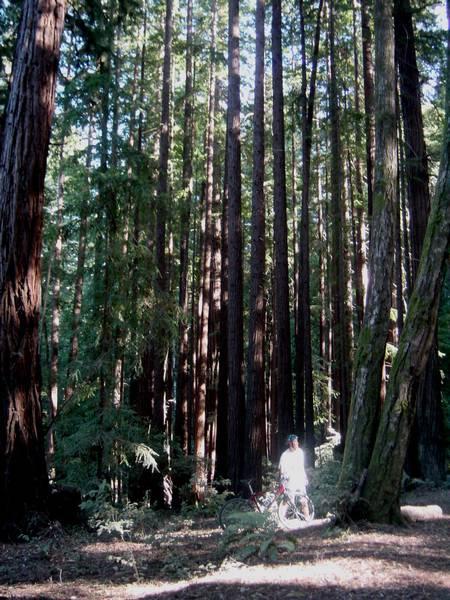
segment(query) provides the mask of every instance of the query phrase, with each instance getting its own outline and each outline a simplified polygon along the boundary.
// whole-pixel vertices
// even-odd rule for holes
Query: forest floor
[[[129,541],[100,537],[95,533],[78,529],[66,530],[57,525],[41,537],[18,544],[0,544],[0,598],[21,598],[75,600],[118,599],[204,599],[299,599],[386,598],[395,600],[406,599],[450,598],[450,490],[421,488],[409,493],[401,503],[420,505],[440,505],[444,513],[442,517],[404,526],[368,525],[345,529],[334,527],[308,529],[289,534],[271,531],[229,539],[218,527],[216,519],[197,516],[188,520],[180,517],[160,520],[159,527],[147,535],[135,536]],[[253,549],[257,550],[244,560],[243,555]]]

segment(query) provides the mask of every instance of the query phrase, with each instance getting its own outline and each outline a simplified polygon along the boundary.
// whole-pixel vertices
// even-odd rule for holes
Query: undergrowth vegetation
[[[103,537],[115,537],[124,541],[138,541],[151,544],[171,545],[174,533],[204,527],[210,529],[218,525],[217,516],[221,507],[231,495],[228,489],[229,482],[221,480],[208,487],[202,502],[193,502],[190,493],[191,486],[185,486],[180,509],[175,511],[157,509],[151,502],[128,502],[121,505],[111,502],[111,490],[104,481],[85,494],[82,507],[90,527]],[[275,562],[288,553],[293,552],[300,539],[298,534],[281,530],[274,510],[264,513],[246,512],[236,525],[228,527],[223,533],[209,567],[204,565],[202,570],[209,570],[227,560],[246,561],[254,559],[270,562]],[[308,492],[314,503],[317,517],[324,517],[332,511],[337,499],[336,483],[339,474],[340,462],[335,456],[335,450],[338,440],[333,436],[316,451],[316,468],[308,470],[309,485]],[[168,555],[167,560],[162,567],[162,572],[167,576],[186,576],[198,571],[199,565],[175,548]],[[265,468],[264,491],[274,490],[276,486],[276,468],[269,464]],[[327,531],[320,534],[327,535]]]

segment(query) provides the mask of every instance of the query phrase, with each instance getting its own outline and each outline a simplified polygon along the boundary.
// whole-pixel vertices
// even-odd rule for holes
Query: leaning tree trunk
[[[7,106],[0,161],[0,394],[1,401],[0,438],[0,530],[16,525],[28,510],[45,510],[48,491],[48,484],[44,454],[44,439],[41,425],[40,372],[38,341],[38,326],[41,296],[40,261],[42,238],[44,183],[56,84],[56,76],[65,10],[65,0],[25,0],[18,35],[13,71],[14,75]]]
[[[395,0],[394,7],[396,54],[400,79],[400,95],[404,128],[405,148],[405,167],[410,220],[412,263],[412,281],[416,278],[428,217],[430,200],[429,195],[428,159],[425,142],[421,107],[420,80],[416,57],[412,10],[409,0]],[[417,392],[417,413],[411,437],[407,461],[409,475],[432,479],[437,481],[445,479],[445,451],[443,445],[443,428],[440,381],[437,347],[435,343],[427,366],[418,385]]]
[[[393,268],[393,230],[397,183],[397,144],[395,90],[396,86],[392,13],[392,1],[377,0],[375,6],[376,64],[376,151],[374,197],[369,266],[369,284],[367,294],[366,310],[355,357],[354,380],[347,435],[348,439],[345,449],[339,485],[343,489],[350,487],[353,481],[359,479],[364,468],[368,466],[375,438],[380,408],[380,396],[381,380],[389,322]]]
[[[367,482],[362,496],[370,503],[370,512],[372,519],[379,521],[391,521],[399,518],[399,500],[402,473],[410,431],[415,411],[415,398],[414,389],[425,367],[432,348],[438,313],[444,262],[448,249],[450,234],[450,177],[449,166],[450,144],[449,132],[450,106],[450,84],[448,76],[450,71],[450,31],[448,34],[447,61],[446,123],[440,171],[436,187],[435,196],[426,232],[418,274],[410,301],[403,331],[399,343],[399,347],[392,366],[388,388],[376,440],[367,474]]]

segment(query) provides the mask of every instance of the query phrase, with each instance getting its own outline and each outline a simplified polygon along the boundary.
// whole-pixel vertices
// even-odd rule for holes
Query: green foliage
[[[98,485],[87,493],[81,505],[81,508],[87,516],[89,525],[98,532],[99,535],[105,534],[114,536],[118,536],[123,539],[128,539],[134,534],[146,532],[157,529],[159,522],[159,517],[152,509],[146,506],[133,503],[127,503],[122,506],[116,506],[111,501],[111,491],[110,487],[106,481],[101,481]]]
[[[64,418],[56,421],[56,436],[59,441],[55,458],[56,471],[61,481],[78,486],[83,492],[87,492],[97,477],[97,463],[98,453],[101,448],[111,470],[111,476],[126,478],[135,462],[141,464],[144,468],[153,470],[157,469],[155,445],[156,440],[150,439],[147,430],[130,407],[110,408],[99,412],[96,397],[92,395],[83,399],[78,396],[78,402],[68,408]]]
[[[245,561],[251,557],[257,557],[268,562],[276,562],[280,556],[295,550],[296,545],[296,541],[294,537],[279,531],[271,515],[267,513],[247,512],[240,515],[239,522],[227,528],[224,532],[219,552],[223,556],[231,556],[241,561]]]
[[[308,494],[314,504],[316,517],[324,517],[334,510],[339,495],[337,487],[341,466],[341,461],[335,457],[335,448],[340,442],[340,436],[336,435],[329,438],[327,442],[316,448],[316,468],[308,471],[309,486],[308,487]]]

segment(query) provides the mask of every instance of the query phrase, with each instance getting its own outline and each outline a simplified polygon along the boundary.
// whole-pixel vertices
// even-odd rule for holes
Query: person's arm
[[[284,456],[285,458],[284,452],[281,456],[279,464],[279,473],[280,481],[284,481],[282,480],[288,479],[288,475],[286,471],[286,462]]]

